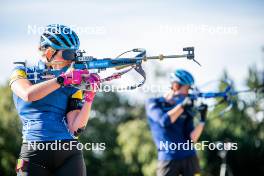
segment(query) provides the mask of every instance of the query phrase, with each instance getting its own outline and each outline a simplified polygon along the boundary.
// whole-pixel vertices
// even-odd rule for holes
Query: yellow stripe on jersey
[[[10,79],[9,84],[10,85],[15,81],[19,79],[26,79],[27,77],[26,72],[23,70],[15,70],[11,75]]]
[[[75,92],[72,96],[72,98],[81,99],[83,99],[83,94],[82,90],[79,90]]]
[[[22,168],[24,163],[24,160],[20,159],[17,160],[16,170],[18,170]]]

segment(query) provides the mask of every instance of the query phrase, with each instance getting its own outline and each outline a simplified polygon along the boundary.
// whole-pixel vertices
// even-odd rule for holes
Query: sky
[[[99,58],[106,57],[113,57],[124,51],[134,48],[146,48],[148,55],[167,54],[182,54],[182,47],[190,46],[194,46],[196,58],[202,65],[202,68],[190,61],[182,59],[167,60],[162,62],[145,63],[144,67],[147,71],[148,84],[155,84],[155,77],[151,70],[154,64],[162,71],[167,73],[171,72],[177,68],[183,68],[192,72],[198,85],[209,81],[218,79],[223,73],[223,70],[227,70],[238,86],[243,86],[244,80],[247,74],[248,67],[255,64],[260,68],[263,68],[264,53],[261,51],[264,46],[264,13],[263,9],[264,5],[264,1],[258,1],[254,0],[248,1],[229,1],[225,0],[219,1],[197,1],[157,0],[143,0],[123,1],[119,0],[77,1],[72,1],[68,0],[60,1],[44,0],[6,1],[0,0],[1,4],[0,11],[0,45],[2,61],[0,65],[0,84],[5,83],[9,76],[13,67],[12,61],[22,61],[26,59],[30,63],[36,62],[40,57],[37,49],[41,32],[41,27],[55,23],[64,24],[73,27],[78,33],[81,43],[81,49],[85,49],[88,54]],[[169,80],[165,79],[160,82],[165,84]],[[39,32],[33,31],[38,28]]]

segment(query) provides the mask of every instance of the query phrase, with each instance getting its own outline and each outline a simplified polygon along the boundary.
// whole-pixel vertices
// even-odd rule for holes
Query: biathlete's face
[[[186,85],[180,85],[179,83],[175,82],[173,82],[172,84],[172,88],[171,86],[173,92],[176,94],[182,94],[187,95],[189,92],[190,86]]]
[[[63,56],[63,51],[65,50],[55,50],[50,47],[46,49],[44,53],[45,59],[46,57],[46,62],[47,64],[51,63],[50,66],[55,69],[60,69],[71,64],[73,62],[70,60],[65,60]]]

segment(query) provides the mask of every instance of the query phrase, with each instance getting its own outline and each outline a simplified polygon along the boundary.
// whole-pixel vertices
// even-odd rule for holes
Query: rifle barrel
[[[149,56],[144,58],[144,60],[153,60],[157,59],[161,60],[167,58],[183,58],[188,56],[188,54],[178,55],[162,55],[162,54],[158,56]]]

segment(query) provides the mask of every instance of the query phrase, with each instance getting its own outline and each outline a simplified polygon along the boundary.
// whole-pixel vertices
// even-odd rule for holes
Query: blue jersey
[[[152,98],[146,101],[146,111],[148,119],[148,123],[149,123],[154,141],[158,150],[158,160],[178,160],[195,155],[196,153],[194,149],[190,147],[191,148],[186,148],[191,143],[190,134],[194,130],[193,118],[195,114],[191,110],[187,111],[184,111],[173,124],[170,120],[170,116],[166,113],[176,105],[171,105],[165,101],[166,100],[162,97],[158,98]],[[180,98],[176,101],[178,103],[184,100]],[[179,145],[185,143],[185,148],[181,145]]]
[[[13,100],[19,116],[22,122],[23,127],[22,131],[23,137],[23,141],[51,141],[56,140],[71,139],[75,138],[73,134],[72,135],[67,126],[66,113],[67,115],[69,101],[72,99],[78,99],[81,101],[82,97],[82,93],[75,88],[71,87],[62,87],[49,94],[45,97],[39,100],[31,102],[26,102],[15,94],[13,94]],[[14,69],[10,79],[10,85],[15,81],[19,79],[28,79],[32,84],[36,84],[47,80],[47,77],[42,77],[37,71],[42,68],[39,66],[30,67],[20,66],[16,66]],[[60,72],[64,71],[68,68],[64,67]],[[79,107],[75,109],[81,109],[80,105]],[[33,79],[37,77],[40,79]]]

